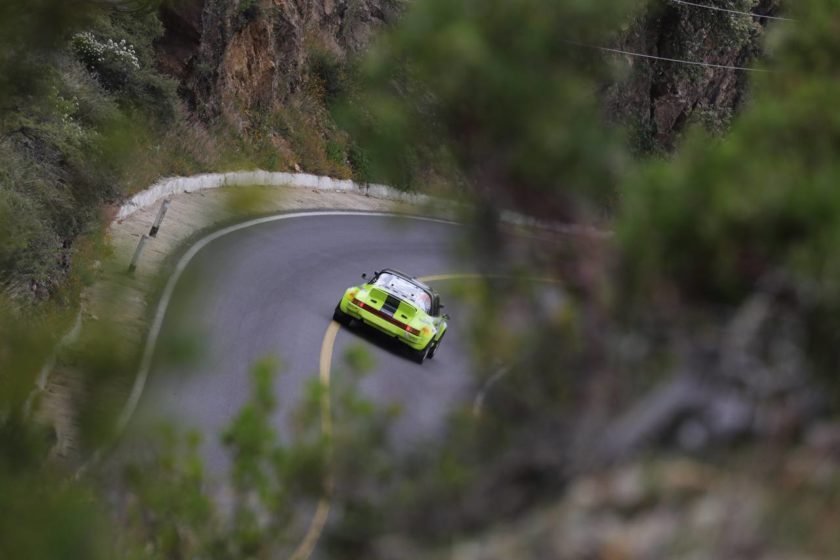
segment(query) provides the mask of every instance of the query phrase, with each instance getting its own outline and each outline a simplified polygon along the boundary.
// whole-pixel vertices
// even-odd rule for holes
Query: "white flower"
[[[104,42],[100,41],[90,32],[83,32],[76,34],[73,38],[73,44],[82,61],[87,63],[89,67],[92,61],[102,63],[109,59],[128,65],[136,69],[140,69],[140,63],[135,50],[134,46],[122,38],[118,43],[112,39],[108,39]]]

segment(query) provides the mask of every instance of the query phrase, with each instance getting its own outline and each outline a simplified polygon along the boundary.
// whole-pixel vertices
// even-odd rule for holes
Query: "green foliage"
[[[599,80],[606,77],[606,67],[598,63],[600,56],[573,43],[602,43],[627,11],[622,2],[565,4],[534,1],[511,3],[430,0],[411,6],[398,29],[387,35],[362,65],[363,78],[351,97],[348,121],[352,133],[371,158],[373,173],[380,179],[409,188],[428,178],[428,169],[454,180],[465,178],[472,193],[492,188],[499,204],[525,207],[534,212],[568,213],[574,207],[592,207],[590,202],[607,203],[620,166],[620,154],[611,135],[600,127],[595,93]]]
[[[376,179],[372,171],[370,158],[366,151],[355,143],[351,143],[347,155],[348,161],[353,171],[353,175],[356,180],[362,182],[372,182]]]
[[[0,270],[6,271],[4,282],[11,282],[10,274],[13,269],[16,275],[23,278],[42,278],[49,274],[50,264],[55,257],[56,248],[60,246],[59,239],[42,220],[37,208],[32,200],[6,186],[0,192]],[[26,290],[26,285],[19,284],[16,290]]]
[[[671,154],[680,143],[686,129],[693,125],[702,125],[715,135],[728,130],[732,112],[736,112],[747,103],[750,89],[748,73],[661,60],[611,54],[607,56],[612,65],[621,71],[617,79],[605,84],[599,95],[603,101],[609,119],[627,129],[633,154],[643,156]],[[667,1],[653,1],[639,4],[637,9],[606,46],[667,58],[713,64],[743,66],[761,66],[764,40],[767,32],[781,22],[762,20],[745,15]],[[744,12],[772,10],[776,7],[745,0],[724,0],[710,3],[711,7]]]
[[[116,11],[98,21],[93,31],[84,31],[73,36],[72,45],[75,55],[85,65],[105,91],[113,95],[124,109],[151,116],[156,124],[169,124],[174,118],[176,101],[176,82],[161,75],[156,69],[157,61],[153,43],[163,35],[163,28],[155,12],[129,13]]]
[[[10,0],[0,5],[0,109],[4,112],[17,108],[23,103],[28,101],[27,96],[42,94],[48,84],[49,72],[44,72],[50,65],[55,54],[69,38],[71,33],[81,29],[101,13],[101,8],[93,3],[72,4],[55,0],[36,0],[32,1]]]
[[[128,507],[122,516],[126,524],[121,552],[143,551],[143,558],[201,557],[214,558],[273,558],[285,552],[301,536],[291,532],[299,507],[320,498],[328,498],[345,506],[351,523],[362,523],[360,515],[352,512],[365,510],[364,503],[368,501],[371,481],[376,481],[389,457],[383,446],[386,422],[393,417],[388,411],[381,411],[357,392],[358,375],[372,364],[363,350],[355,349],[350,354],[348,369],[331,388],[324,387],[317,379],[308,384],[304,397],[294,411],[295,429],[292,436],[281,441],[274,427],[277,414],[274,383],[277,365],[274,360],[263,360],[252,368],[252,395],[222,434],[222,440],[231,458],[230,478],[232,494],[231,508],[228,516],[211,494],[212,485],[201,464],[198,439],[193,436],[183,439],[167,428],[151,460],[129,466],[125,476],[129,492]],[[321,423],[327,406],[335,428],[329,433]]]
[[[39,301],[56,294],[70,272],[75,240],[81,235],[95,235],[101,218],[99,206],[121,195],[124,170],[140,147],[139,140],[147,133],[156,133],[174,120],[176,99],[174,83],[157,73],[153,41],[163,33],[154,11],[107,10],[85,2],[66,13],[66,3],[46,1],[26,4],[13,0],[0,8],[8,16],[0,26],[31,24],[35,28],[11,30],[0,39],[3,56],[17,52],[18,45],[4,44],[13,37],[30,45],[25,53],[18,53],[20,59],[38,68],[37,76],[12,60],[0,59],[4,77],[14,77],[15,86],[0,84],[0,106],[5,107],[0,122],[0,213],[3,217],[0,235],[0,288],[19,301]],[[45,21],[50,8],[54,21]]]
[[[520,359],[509,375],[516,381],[495,391],[482,424],[447,442],[423,464],[411,490],[417,498],[402,509],[421,512],[405,528],[415,535],[422,523],[452,531],[455,504],[485,504],[484,522],[498,512],[469,491],[496,487],[528,504],[558,480],[571,455],[586,464],[591,446],[573,440],[604,435],[590,427],[630,405],[656,382],[685,369],[706,377],[722,373],[735,319],[758,296],[770,294],[804,329],[783,341],[805,356],[797,372],[804,380],[816,365],[836,397],[837,345],[840,328],[840,261],[834,248],[840,243],[840,168],[836,162],[840,125],[831,100],[838,98],[836,17],[828,0],[812,0],[796,6],[798,23],[777,29],[772,41],[771,74],[756,76],[746,113],[733,119],[731,134],[721,139],[694,129],[673,158],[626,162],[627,149],[599,124],[596,85],[610,76],[600,57],[572,43],[608,45],[617,3],[485,3],[451,1],[417,3],[363,66],[365,79],[351,96],[351,130],[371,160],[374,175],[410,187],[431,166],[457,185],[466,185],[479,207],[472,219],[471,253],[488,272],[520,258],[541,272],[540,264],[566,281],[567,305],[549,313],[521,287],[488,280],[489,298],[474,289],[482,314],[474,333],[481,380],[492,375],[493,357]],[[593,216],[615,214],[615,245],[570,237],[526,257],[500,235],[495,215],[511,206],[556,220],[592,221]],[[760,45],[750,19],[708,14],[701,21],[710,43],[749,54]],[[685,26],[671,30],[676,45],[693,61],[708,44],[687,39]],[[697,69],[679,67],[681,81],[700,78]],[[508,326],[511,316],[527,317],[527,325]],[[711,114],[713,129],[731,115]],[[748,11],[752,5],[738,2],[727,6]],[[782,359],[768,351],[770,366]]]
[[[55,290],[68,256],[62,250],[65,241],[79,234],[84,228],[83,224],[96,214],[89,204],[97,189],[107,190],[107,169],[99,176],[96,169],[84,168],[85,159],[91,160],[82,150],[95,148],[96,138],[88,135],[73,115],[64,114],[60,108],[22,123],[21,127],[0,143],[0,201],[0,211],[4,216],[0,246],[0,284],[6,284],[7,292],[27,300],[42,289]],[[36,293],[26,292],[33,287]]]
[[[268,361],[256,365],[253,371],[253,393],[251,402],[242,409],[223,436],[223,440],[231,455],[234,465],[232,473],[233,484],[236,495],[236,506],[239,511],[246,512],[255,498],[277,522],[284,521],[290,514],[289,508],[291,503],[307,496],[318,497],[324,493],[326,440],[317,429],[307,429],[299,431],[295,443],[288,447],[280,445],[272,421],[276,407],[273,380],[276,365]],[[316,398],[307,399],[301,409],[316,412],[320,406],[320,395],[316,392]],[[249,519],[256,517],[258,512],[253,511],[245,517]],[[282,531],[282,524],[273,526],[273,531]]]
[[[292,153],[296,156],[301,167],[308,172],[345,179],[350,177],[351,172],[347,159],[347,134],[337,128],[318,93],[318,88],[316,84],[313,91],[306,95],[297,96],[289,100],[285,106],[272,115],[267,127],[275,134],[287,140]]]
[[[281,444],[272,425],[276,406],[274,398],[275,362],[265,359],[252,369],[253,395],[222,434],[222,441],[229,452],[232,463],[230,474],[233,503],[229,512],[224,511],[213,497],[211,480],[205,475],[200,453],[200,441],[196,436],[178,437],[172,429],[166,429],[151,462],[129,465],[125,480],[133,501],[127,511],[127,539],[123,552],[135,549],[145,551],[145,558],[199,557],[216,558],[267,558],[276,556],[285,546],[293,508],[310,495],[301,482],[307,479],[302,474],[318,477],[318,473],[323,472],[324,448],[321,443],[305,437],[288,445]],[[324,489],[318,484],[311,495],[318,497]],[[299,465],[315,468],[314,472],[302,473]]]
[[[182,443],[171,429],[163,429],[161,437],[161,444],[152,463],[130,465],[125,472],[125,479],[135,498],[127,510],[124,521],[129,529],[121,543],[123,554],[129,554],[135,546],[137,558],[169,558],[207,554],[219,546],[217,529],[219,522],[212,502],[204,491],[206,479],[202,463],[198,452],[200,441],[197,436],[190,435]]]
[[[808,28],[808,32],[779,31],[783,46],[773,68],[779,73],[756,82],[753,103],[735,123],[728,137],[714,143],[697,130],[672,162],[651,162],[628,181],[618,229],[626,289],[619,290],[623,297],[642,306],[665,305],[656,295],[672,294],[671,305],[712,306],[742,302],[772,277],[784,277],[814,313],[812,341],[823,340],[824,319],[840,304],[840,263],[833,248],[840,239],[837,225],[840,214],[840,196],[836,187],[840,170],[835,160],[840,124],[833,112],[824,110],[840,92],[834,74],[837,64],[828,62],[827,54],[839,49],[835,35],[814,14],[825,4],[816,0],[801,8],[808,14],[798,28]],[[834,353],[830,345],[823,347],[815,343],[812,358],[819,362]]]
[[[55,292],[69,269],[72,239],[90,230],[99,215],[97,204],[115,195],[116,167],[119,162],[111,156],[118,155],[118,137],[123,131],[108,131],[103,126],[113,120],[114,108],[108,101],[89,93],[85,86],[74,87],[61,80],[75,78],[72,66],[57,82],[58,86],[46,97],[42,106],[33,108],[30,113],[16,115],[13,129],[7,131],[5,139],[0,142],[0,159],[4,163],[0,175],[0,197],[5,211],[16,210],[4,223],[5,234],[0,242],[1,250],[0,283],[7,285],[7,292],[25,301]],[[26,285],[33,289],[29,294]]]
[[[0,472],[0,494],[3,498],[5,512],[0,521],[0,556],[7,558],[57,559],[72,557],[76,558],[101,559],[109,558],[108,549],[100,531],[106,527],[104,516],[92,502],[89,494],[79,487],[60,484],[58,480],[48,474],[34,473],[12,479],[4,472]]]
[[[623,2],[588,2],[431,0],[413,5],[401,28],[389,34],[364,66],[365,80],[348,87],[358,145],[325,124],[323,104],[302,101],[265,123],[266,133],[283,132],[309,170],[338,169],[346,158],[358,173],[414,186],[434,175],[474,194],[477,208],[467,233],[481,268],[492,272],[514,253],[520,268],[564,277],[562,302],[546,303],[552,292],[509,277],[462,289],[484,313],[471,334],[480,383],[493,379],[499,360],[518,360],[488,396],[480,419],[467,408],[455,411],[449,432],[438,445],[397,462],[387,443],[387,427],[399,411],[382,410],[359,394],[358,379],[372,367],[370,356],[353,347],[329,388],[313,379],[293,416],[291,441],[278,438],[273,362],[254,367],[252,396],[222,436],[232,460],[232,509],[222,513],[209,495],[197,439],[165,434],[159,455],[127,472],[128,496],[116,515],[121,524],[101,529],[88,482],[73,483],[40,468],[51,438],[22,413],[34,377],[51,341],[49,325],[32,325],[0,307],[0,489],[8,514],[0,524],[0,557],[101,557],[103,545],[120,557],[273,558],[288,550],[295,512],[327,494],[342,516],[330,528],[329,549],[347,557],[368,557],[370,543],[385,530],[445,537],[515,512],[559,487],[568,468],[587,466],[588,454],[573,465],[569,455],[597,440],[596,426],[658,380],[690,362],[684,357],[700,350],[716,356],[730,318],[769,282],[782,278],[787,303],[804,325],[806,363],[821,365],[828,381],[836,371],[840,308],[840,198],[838,194],[840,121],[832,108],[840,93],[835,10],[829,0],[802,0],[798,25],[780,33],[774,46],[776,74],[757,80],[750,110],[735,120],[730,136],[719,140],[695,130],[673,159],[641,161],[628,171],[624,145],[600,124],[596,86],[611,75],[599,54],[572,44],[604,42],[628,8]],[[161,94],[141,75],[152,41],[139,41],[139,22],[97,23],[97,43],[123,35],[135,48],[139,69],[124,55],[111,55],[109,77],[100,83],[87,73],[104,69],[78,46],[79,64],[62,55],[40,83],[56,86],[42,90],[30,107],[6,118],[0,157],[0,259],[8,286],[12,269],[37,282],[49,275],[51,248],[90,227],[92,207],[117,193],[108,178],[119,176],[111,146],[131,142],[110,133],[130,113],[147,114]],[[496,216],[510,206],[554,218],[586,219],[616,211],[614,243],[543,239],[525,246],[507,245]],[[97,382],[128,361],[103,335],[86,356],[69,356]],[[315,72],[326,93],[345,87],[328,60]],[[109,425],[88,406],[81,427],[101,441]],[[751,31],[733,21],[722,27],[740,45]],[[55,528],[43,539],[17,526]]]
[[[338,164],[345,164],[347,158],[344,147],[342,144],[334,140],[329,140],[326,145],[326,154],[329,161]]]
[[[347,348],[345,352],[344,359],[351,371],[359,375],[363,375],[371,371],[375,365],[372,357],[369,352],[364,349],[364,347],[354,345]]]
[[[347,93],[349,87],[348,83],[349,79],[346,64],[341,58],[324,46],[316,44],[310,46],[307,51],[309,70],[317,81],[323,92],[327,105],[333,104]]]
[[[21,313],[7,300],[0,298],[0,494],[5,512],[0,521],[0,558],[14,558],[61,559],[69,556],[95,559],[108,558],[109,537],[107,516],[89,485],[69,481],[66,473],[56,465],[45,462],[56,441],[56,435],[52,427],[29,413],[29,405],[37,411],[38,400],[33,392],[36,376],[58,340],[55,334],[68,328],[69,320],[61,314],[45,309]]]

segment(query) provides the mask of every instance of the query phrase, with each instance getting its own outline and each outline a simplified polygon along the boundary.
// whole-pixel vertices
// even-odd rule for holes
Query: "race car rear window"
[[[405,279],[383,271],[375,280],[374,285],[385,288],[394,294],[412,303],[428,314],[431,309],[431,296],[426,291],[415,284]]]

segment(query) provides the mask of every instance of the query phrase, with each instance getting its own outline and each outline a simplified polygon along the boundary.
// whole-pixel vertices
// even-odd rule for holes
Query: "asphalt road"
[[[203,434],[203,452],[211,473],[227,463],[218,435],[248,399],[251,390],[249,370],[256,361],[271,356],[283,363],[275,389],[280,406],[275,425],[282,434],[288,434],[288,416],[300,400],[306,383],[317,376],[322,345],[335,306],[345,288],[362,281],[359,275],[390,266],[416,276],[470,272],[471,264],[453,254],[452,241],[460,232],[460,226],[433,221],[379,216],[335,215],[294,218],[255,226],[226,235],[201,250],[191,262],[176,289],[164,323],[158,351],[129,434],[148,429],[147,423],[168,420],[185,430],[194,429]],[[452,407],[471,399],[474,392],[464,340],[464,317],[446,293],[445,282],[438,285],[451,318],[449,332],[434,358],[419,365],[406,358],[394,344],[342,328],[335,341],[332,376],[341,375],[342,356],[350,344],[362,344],[373,357],[375,369],[361,381],[361,391],[379,404],[397,404],[403,410],[390,435],[398,445],[410,445],[419,440],[436,437]],[[198,343],[198,360],[174,365],[169,356],[179,347],[183,349]]]

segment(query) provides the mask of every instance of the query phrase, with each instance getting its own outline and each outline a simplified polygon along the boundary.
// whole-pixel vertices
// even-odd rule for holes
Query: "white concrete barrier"
[[[288,187],[332,191],[353,192],[380,199],[391,200],[422,206],[454,209],[457,203],[432,197],[424,194],[403,191],[387,185],[360,183],[303,173],[270,172],[261,170],[205,174],[188,177],[175,177],[161,179],[149,188],[135,195],[120,207],[115,220],[120,222],[135,212],[173,195],[223,187],[252,186]],[[598,229],[588,225],[568,224],[538,220],[532,217],[509,211],[503,211],[500,216],[503,222],[547,230],[569,235],[599,238],[606,238],[612,235],[611,231]]]
[[[426,195],[405,192],[386,185],[374,184],[361,184],[348,180],[342,180],[302,173],[269,172],[261,170],[235,172],[196,175],[191,177],[174,177],[161,179],[149,188],[136,194],[119,208],[116,218],[117,222],[123,220],[138,210],[149,206],[162,199],[173,195],[223,187],[248,186],[261,186],[306,188],[329,191],[338,191],[355,192],[377,198],[421,204],[429,204],[433,199]]]

